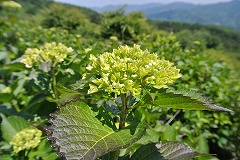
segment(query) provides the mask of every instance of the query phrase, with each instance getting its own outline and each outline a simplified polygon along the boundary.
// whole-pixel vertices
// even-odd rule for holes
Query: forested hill
[[[76,13],[83,14],[87,17],[85,18],[87,18],[93,22],[98,23],[100,22],[100,14],[99,14],[95,11],[91,10],[91,9],[79,6],[72,5],[68,4],[64,4],[55,2],[52,0],[14,0],[17,2],[21,4],[25,13],[30,14],[37,14],[39,10],[50,8],[52,4],[55,5],[62,5],[65,9],[65,13],[67,9],[68,10],[75,10],[75,15]]]
[[[140,11],[144,12],[144,13],[147,18],[161,20],[192,23],[205,24],[220,25],[230,27],[237,30],[240,30],[240,0],[232,0],[234,1],[205,5],[196,5],[189,3],[184,3],[180,2],[176,3],[164,4],[153,3],[142,5],[130,5],[126,7],[126,12],[136,11]],[[112,10],[117,9],[122,6],[118,5],[119,6],[106,6],[102,8],[91,8],[94,10],[100,12]]]

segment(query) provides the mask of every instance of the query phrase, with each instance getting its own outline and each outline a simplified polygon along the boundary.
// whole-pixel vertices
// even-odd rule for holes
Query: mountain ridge
[[[183,2],[178,2],[166,4],[156,3],[149,3],[141,5],[110,5],[102,7],[91,7],[91,9],[101,13],[107,11],[113,11],[118,9],[124,6],[126,12],[140,11],[143,12],[146,17],[150,19],[169,21],[178,22],[197,24],[218,25],[228,27],[240,31],[240,0],[233,0],[228,2],[222,2],[211,4],[195,4]]]

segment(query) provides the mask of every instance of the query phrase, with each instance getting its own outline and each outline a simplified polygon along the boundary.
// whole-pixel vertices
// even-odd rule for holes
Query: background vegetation
[[[139,5],[127,5],[125,9],[128,12],[133,12],[141,10],[148,19],[151,19],[174,22],[182,22],[196,24],[194,23],[203,24],[211,24],[225,26],[230,27],[239,31],[240,31],[238,18],[240,15],[239,7],[240,7],[240,0],[232,0],[230,1],[221,2],[210,4],[197,4],[182,2],[181,1],[172,3],[162,4],[160,0],[159,3],[150,3]],[[118,9],[122,5],[108,5],[101,7],[93,7],[92,9],[96,11],[101,13],[105,11],[113,11]]]
[[[201,111],[181,111],[173,121],[168,121],[176,111],[172,110],[163,110],[157,122],[156,128],[148,131],[147,136],[141,139],[141,143],[159,140],[175,140],[185,142],[198,151],[217,155],[214,159],[230,160],[240,158],[240,138],[239,131],[240,123],[239,119],[240,113],[239,81],[240,55],[240,33],[227,28],[158,21],[149,21],[139,12],[125,14],[123,10],[100,14],[85,8],[56,3],[49,0],[34,1],[16,0],[23,7],[5,5],[5,1],[0,0],[0,71],[1,75],[0,84],[1,137],[0,148],[0,159],[21,159],[25,158],[32,159],[61,159],[55,155],[56,150],[50,147],[50,143],[47,141],[45,128],[48,124],[49,114],[57,110],[57,106],[52,99],[51,77],[42,71],[27,69],[20,61],[26,49],[42,46],[46,42],[60,42],[74,49],[74,55],[66,60],[58,69],[59,73],[57,77],[58,81],[59,92],[63,95],[67,88],[71,88],[72,84],[81,78],[89,61],[88,60],[90,54],[98,55],[104,52],[125,44],[131,45],[140,44],[142,48],[158,54],[160,58],[169,60],[181,69],[182,78],[172,87],[178,89],[191,89],[204,93],[218,105],[232,109],[235,113],[224,113]],[[10,138],[27,126],[34,126],[43,131],[40,144],[38,147],[14,154],[10,142]],[[77,57],[78,61],[73,60]]]

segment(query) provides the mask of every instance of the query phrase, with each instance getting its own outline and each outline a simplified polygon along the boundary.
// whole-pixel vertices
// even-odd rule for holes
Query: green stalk
[[[17,112],[20,112],[21,110],[17,104],[13,104],[14,107]]]
[[[122,103],[120,117],[119,126],[119,130],[121,130],[125,128],[126,117],[127,107],[127,100],[126,95],[121,95]]]
[[[118,129],[119,131],[125,128],[126,119],[127,111],[127,105],[128,101],[127,98],[127,94],[122,95],[124,94],[122,94],[121,97],[122,102],[122,106],[120,108],[121,113],[120,114],[119,129]],[[113,152],[112,151],[111,158],[111,159],[116,160],[118,160],[120,152],[120,149],[117,150]]]
[[[59,96],[58,98],[57,86],[56,75],[54,68],[54,66],[52,66],[51,69],[52,85],[53,93],[53,98],[56,100],[58,100]]]

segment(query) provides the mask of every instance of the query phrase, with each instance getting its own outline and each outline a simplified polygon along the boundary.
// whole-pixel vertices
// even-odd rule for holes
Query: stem
[[[169,125],[176,117],[180,112],[182,110],[177,110],[175,114],[173,116],[166,124],[167,125]]]
[[[120,117],[119,126],[119,130],[121,130],[125,128],[126,117],[127,107],[127,97],[126,96],[128,95],[121,95],[122,103]]]
[[[120,112],[121,110],[120,116],[119,127],[118,131],[119,129],[119,131],[125,128],[126,117],[127,113],[127,106],[128,100],[127,96],[128,98],[127,94],[122,94],[121,97],[122,102],[122,106],[120,106]],[[120,149],[119,149],[115,151],[111,154],[111,159],[116,160],[118,160],[120,152]]]
[[[21,110],[17,104],[15,104],[13,105],[16,111],[18,112],[22,111]]]
[[[54,99],[58,100],[59,96],[58,98],[57,85],[56,76],[54,68],[54,66],[52,66],[51,69],[52,82],[53,96]]]

